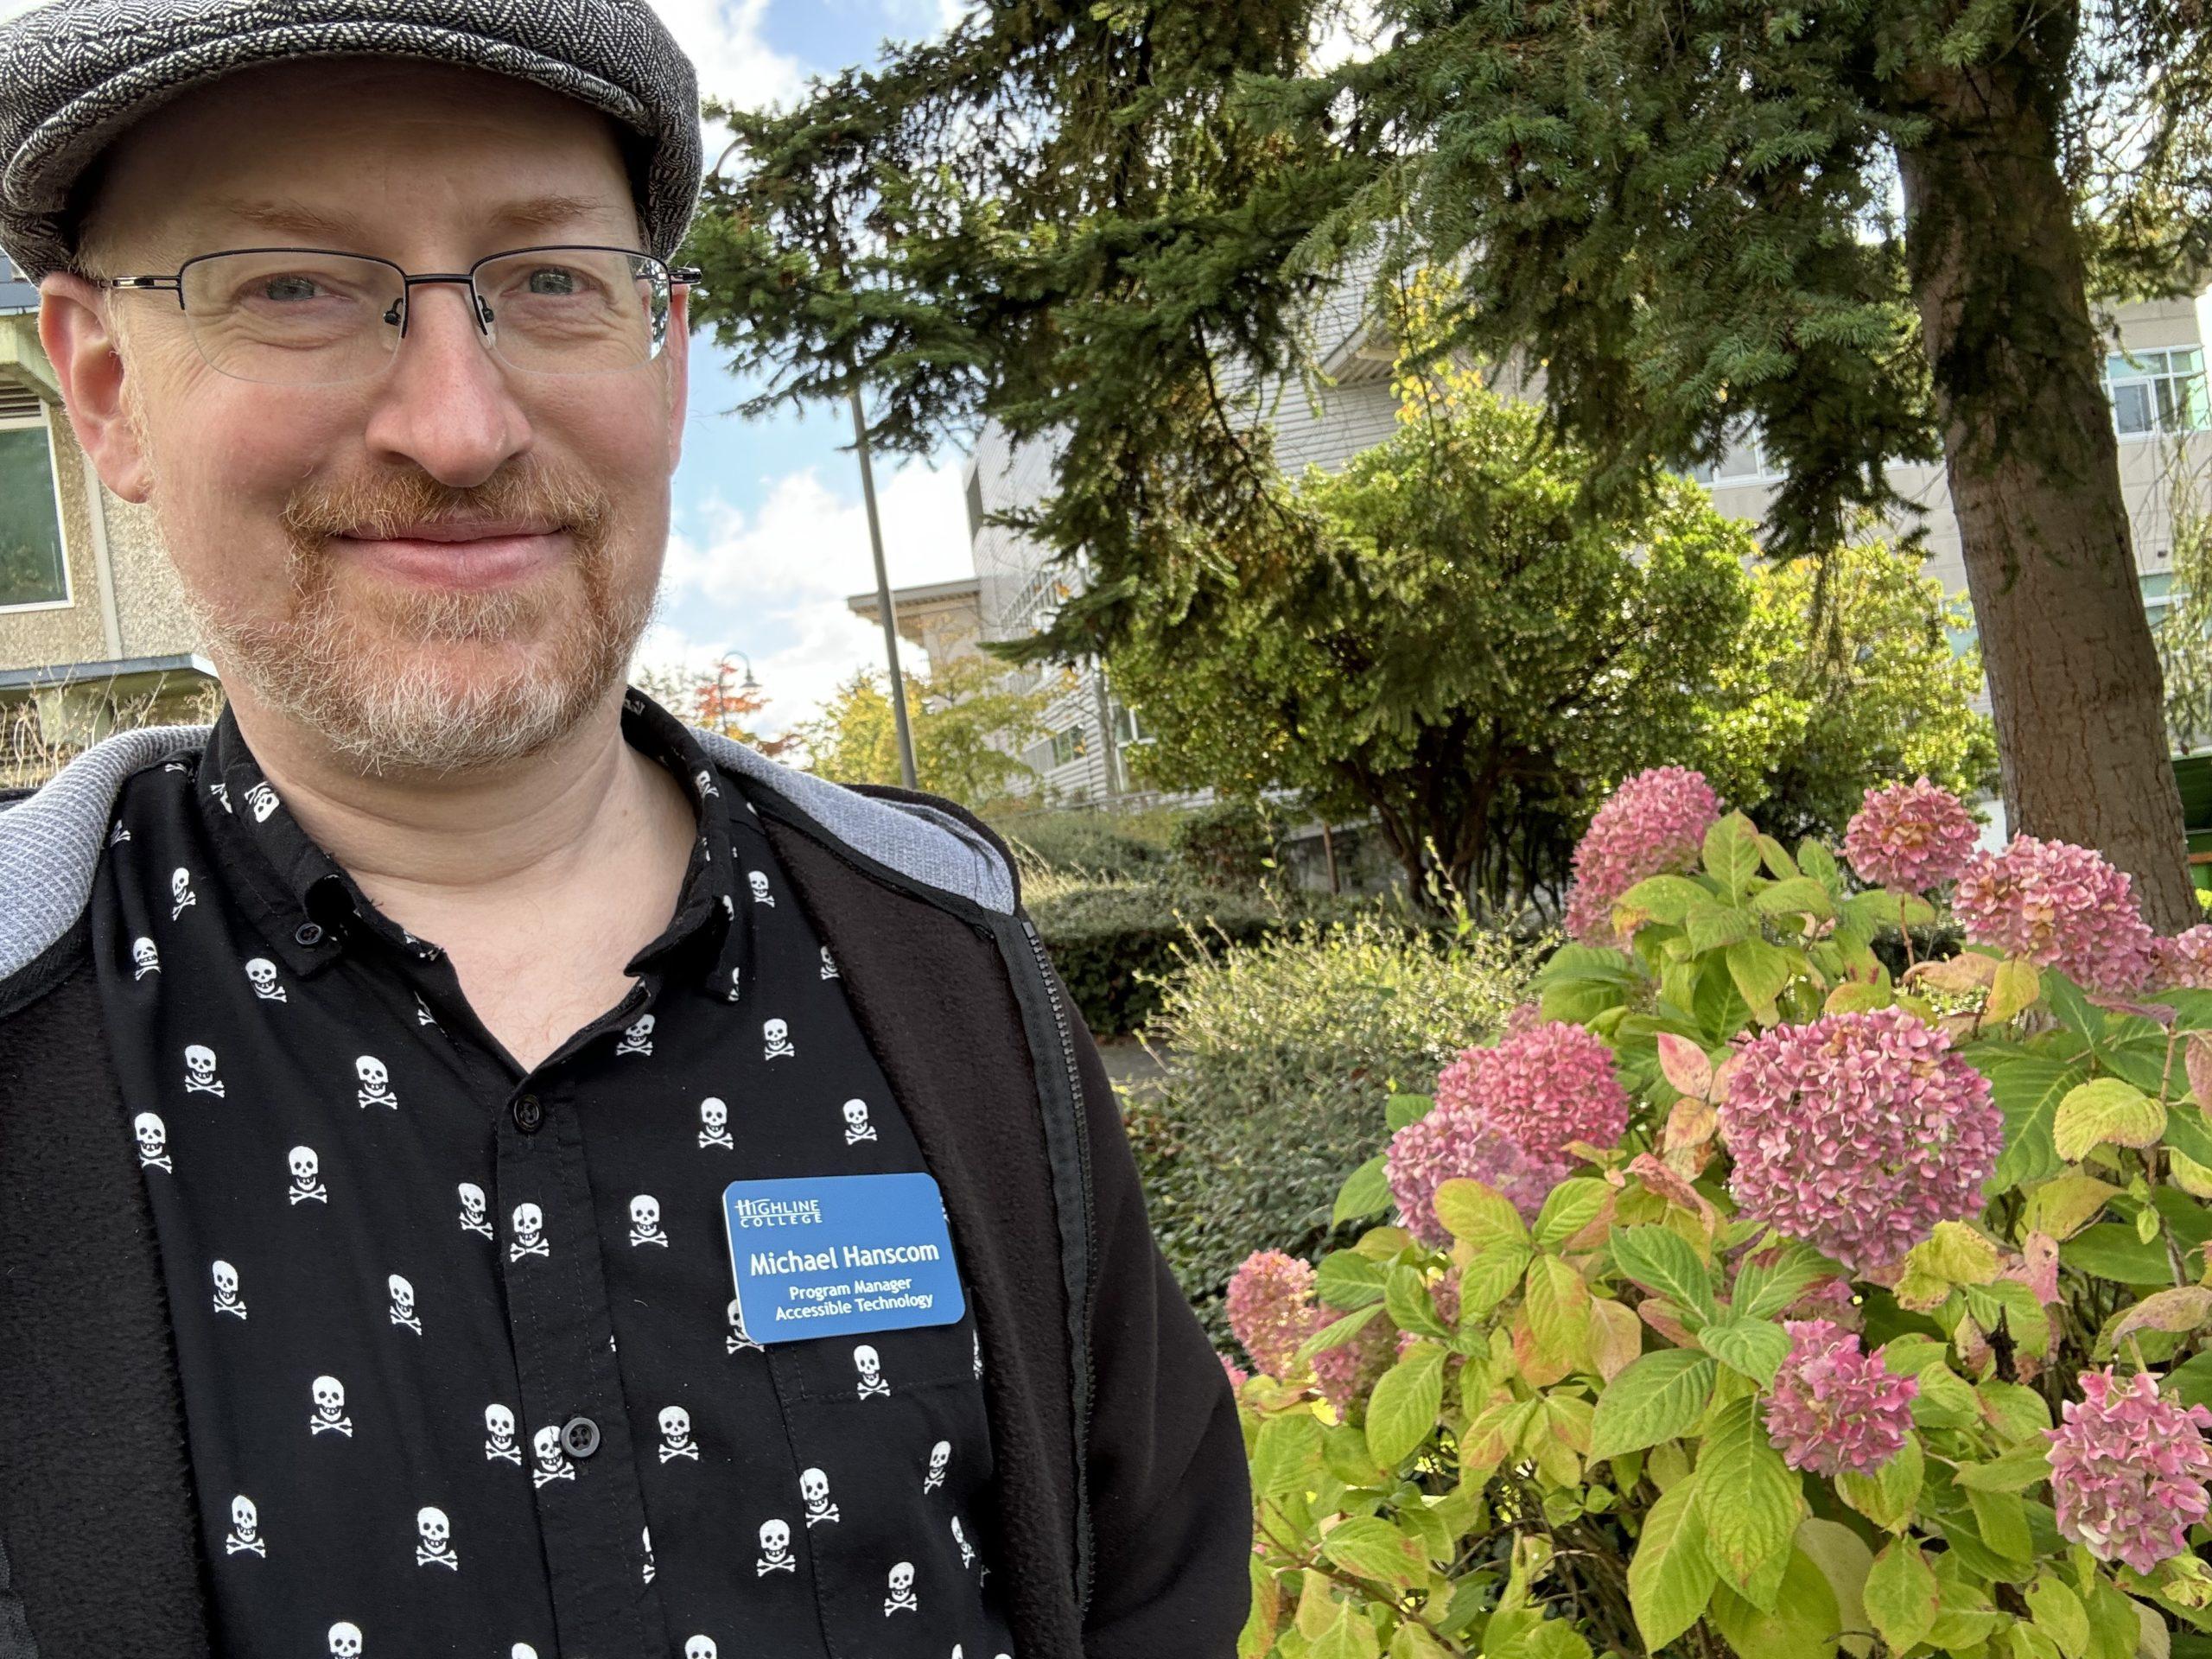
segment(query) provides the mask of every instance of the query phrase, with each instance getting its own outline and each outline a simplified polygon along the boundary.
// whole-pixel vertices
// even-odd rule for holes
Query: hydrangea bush
[[[1252,1372],[1230,1361],[1251,1460],[1256,1522],[1243,1659],[1585,1659],[1595,1653],[1773,1659],[2133,1659],[2212,1651],[2208,1481],[2212,1481],[2212,928],[2160,941],[2138,914],[2128,878],[2089,850],[2025,837],[1980,851],[1966,808],[1923,780],[1869,791],[1837,855],[1813,842],[1790,851],[1722,807],[1698,774],[1668,768],[1632,779],[1598,817],[1576,863],[1571,933],[1500,1039],[1444,1065],[1430,1095],[1390,1100],[1388,1149],[1345,1180],[1335,1215],[1367,1230],[1315,1263],[1256,1254],[1231,1282],[1228,1313]],[[1949,918],[1965,931],[1966,951],[1891,976],[1872,943]]]

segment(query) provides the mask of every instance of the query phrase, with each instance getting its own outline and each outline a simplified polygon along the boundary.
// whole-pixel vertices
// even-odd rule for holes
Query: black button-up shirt
[[[473,1014],[445,953],[394,924],[296,823],[260,772],[226,707],[200,761],[149,767],[125,784],[94,891],[92,923],[105,1014],[163,1260],[221,1651],[246,1659],[681,1656],[681,1659],[990,1659],[1011,1648],[992,1575],[998,1522],[973,1313],[951,1325],[758,1344],[739,1320],[721,1198],[730,1180],[925,1171],[926,1164],[851,1013],[833,961],[788,890],[739,779],[710,761],[682,723],[633,689],[624,700],[625,738],[678,776],[698,812],[699,838],[671,921],[626,964],[631,993],[526,1072]]]

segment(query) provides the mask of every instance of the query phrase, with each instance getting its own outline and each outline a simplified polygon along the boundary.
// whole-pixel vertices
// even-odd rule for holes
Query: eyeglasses
[[[480,259],[465,273],[408,273],[392,261],[330,250],[257,247],[194,256],[173,275],[99,279],[104,289],[175,291],[194,345],[210,366],[226,376],[263,384],[317,385],[359,381],[389,368],[406,333],[413,285],[458,282],[469,289],[473,315],[493,355],[512,367],[534,374],[601,375],[639,367],[661,354],[674,283],[699,292],[702,272],[634,250],[588,245],[555,245],[509,251]]]

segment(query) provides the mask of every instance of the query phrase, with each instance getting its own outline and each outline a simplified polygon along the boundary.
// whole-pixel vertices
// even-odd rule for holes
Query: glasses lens
[[[211,367],[237,378],[275,384],[317,384],[354,378],[383,369],[398,344],[404,289],[398,271],[390,265],[339,253],[279,251],[229,252],[193,260],[182,269],[184,312],[196,345]]]
[[[488,322],[497,353],[517,368],[537,372],[576,374],[607,372],[634,368],[658,355],[668,321],[670,278],[665,266],[649,256],[584,247],[557,247],[521,251],[489,260],[476,271],[476,286],[489,314]]]

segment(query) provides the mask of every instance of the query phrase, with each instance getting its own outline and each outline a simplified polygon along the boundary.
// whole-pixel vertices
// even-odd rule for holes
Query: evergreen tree
[[[993,0],[941,38],[827,81],[785,117],[730,116],[747,157],[740,177],[713,181],[693,253],[715,292],[700,312],[770,385],[753,406],[868,385],[878,442],[924,452],[984,415],[1058,445],[1055,495],[1016,522],[1090,573],[1037,651],[1105,651],[1149,617],[1205,617],[1242,586],[1278,580],[1319,556],[1307,518],[1281,511],[1265,433],[1247,434],[1233,389],[1300,370],[1304,302],[1352,256],[1378,251],[1385,272],[1442,265],[1464,278],[1443,345],[1500,361],[1524,353],[1555,429],[1593,456],[1584,507],[1633,511],[1657,469],[1716,454],[1734,420],[1753,419],[1788,473],[1767,535],[1783,556],[1829,550],[1859,510],[1895,508],[1886,464],[1942,457],[1959,521],[2016,829],[2094,844],[2135,875],[2148,914],[2168,931],[2194,919],[2152,643],[2140,603],[2089,296],[2185,292],[2203,276],[2212,229],[2212,9],[2167,0],[1380,0],[1380,49],[1315,73],[1304,48],[1326,13],[1314,0]]]

